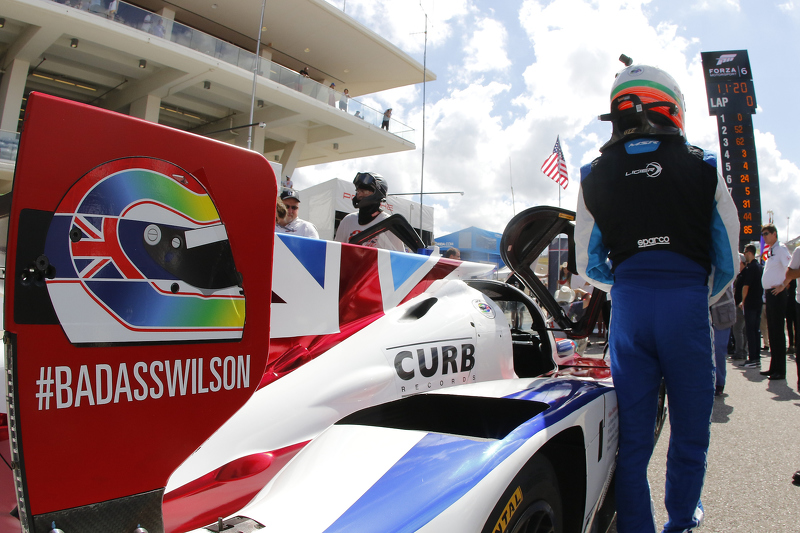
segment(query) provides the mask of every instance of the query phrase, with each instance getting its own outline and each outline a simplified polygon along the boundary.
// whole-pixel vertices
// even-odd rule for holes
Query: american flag
[[[565,160],[561,149],[559,137],[557,135],[557,139],[553,149],[553,153],[546,159],[541,168],[543,173],[559,184],[564,189],[566,189],[568,184],[568,175]]]

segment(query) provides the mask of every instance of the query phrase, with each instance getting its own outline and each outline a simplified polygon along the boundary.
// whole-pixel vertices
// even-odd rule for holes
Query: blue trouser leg
[[[621,286],[617,282],[612,289],[613,306],[609,337],[612,374],[618,399],[620,428],[618,457],[616,473],[617,529],[620,533],[633,533],[656,532],[647,474],[647,467],[653,450],[658,390],[662,378],[656,353],[653,349],[655,339],[653,333],[651,320],[655,311],[656,301],[648,298],[637,298],[637,288]],[[649,319],[650,323],[642,324],[643,319]]]
[[[714,327],[714,353],[715,375],[716,378],[715,385],[724,387],[726,380],[726,369],[727,347],[731,330],[730,328],[722,329],[721,330]]]
[[[665,495],[665,505],[670,518],[664,527],[664,533],[682,532],[697,526],[694,514],[699,504],[705,475],[713,405],[714,377],[710,320],[708,312],[708,294],[706,286],[695,289],[684,289],[661,295],[665,302],[659,326],[661,330],[659,349],[667,388],[670,424],[670,443],[667,458],[667,475]]]
[[[658,390],[662,377],[666,380],[669,400],[671,435],[667,464],[666,505],[670,520],[665,526],[664,532],[677,532],[696,526],[693,516],[698,505],[704,477],[710,430],[710,418],[713,402],[714,376],[708,307],[707,286],[697,286],[685,288],[655,289],[623,284],[617,281],[612,289],[613,311],[610,336],[612,374],[619,403],[620,434],[616,488],[618,533],[640,533],[655,531],[647,474],[647,466],[653,450]]]

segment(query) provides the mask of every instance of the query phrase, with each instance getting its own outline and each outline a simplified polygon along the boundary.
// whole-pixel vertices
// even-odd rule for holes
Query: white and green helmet
[[[648,135],[664,135],[673,134],[686,138],[684,126],[685,114],[685,102],[679,86],[672,76],[658,68],[646,65],[631,65],[618,73],[611,90],[611,113],[599,116],[601,120],[611,121],[613,126],[612,137],[604,148],[626,137]]]

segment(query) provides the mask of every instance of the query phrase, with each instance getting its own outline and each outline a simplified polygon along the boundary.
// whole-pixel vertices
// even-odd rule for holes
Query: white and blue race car
[[[10,477],[0,480],[0,505],[16,506],[17,522],[0,522],[0,531],[170,531],[378,531],[603,532],[615,516],[611,491],[617,444],[617,402],[605,361],[576,356],[569,339],[586,337],[606,296],[598,290],[578,322],[569,318],[534,274],[534,263],[555,236],[572,237],[574,214],[558,208],[531,208],[512,219],[500,242],[503,259],[534,296],[500,281],[472,279],[483,266],[434,256],[401,253],[272,233],[257,205],[265,203],[268,222],[277,191],[269,165],[251,152],[127,117],[35,94],[29,103],[10,209],[5,314],[9,401]],[[56,114],[81,121],[72,141],[46,120]],[[52,147],[60,139],[55,161],[40,157],[40,146]],[[105,131],[123,132],[125,142],[103,144]]]

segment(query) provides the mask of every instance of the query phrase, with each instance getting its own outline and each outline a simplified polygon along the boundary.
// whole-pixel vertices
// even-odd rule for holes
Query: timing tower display
[[[701,52],[707,94],[709,114],[717,117],[720,148],[720,168],[738,212],[740,224],[739,245],[740,252],[746,243],[758,240],[761,226],[761,208],[758,170],[752,116],[756,111],[756,98],[748,54],[747,50]]]

